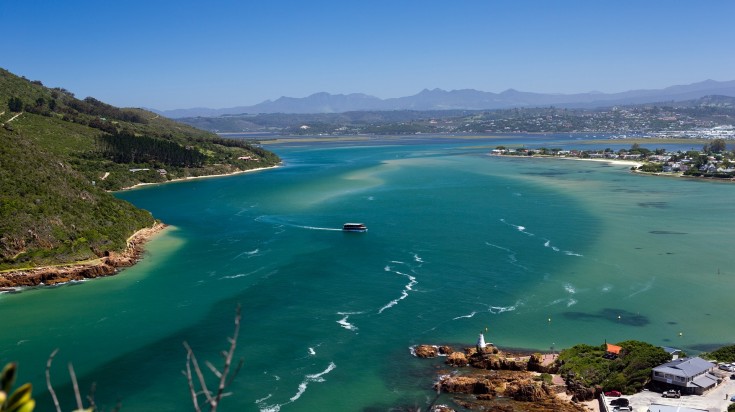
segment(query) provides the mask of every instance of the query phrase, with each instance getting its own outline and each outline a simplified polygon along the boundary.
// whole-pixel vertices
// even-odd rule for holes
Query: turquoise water
[[[486,339],[502,347],[551,350],[582,342],[593,344],[638,339],[694,352],[735,341],[733,322],[735,279],[731,241],[735,232],[735,185],[634,175],[624,166],[567,160],[497,158],[485,155],[498,141],[424,140],[406,144],[272,146],[285,161],[284,167],[242,175],[152,186],[118,194],[173,226],[149,244],[146,259],[115,277],[0,296],[0,361],[19,360],[22,379],[33,382],[44,410],[51,408],[44,384],[45,361],[54,348],[60,348],[51,374],[64,404],[73,407],[66,364],[72,361],[84,389],[95,381],[97,402],[108,409],[120,399],[124,410],[188,410],[191,404],[182,371],[186,361],[182,341],[189,341],[201,361],[219,362],[218,351],[226,348],[237,303],[242,305],[243,319],[237,354],[245,362],[221,410],[270,411],[387,410],[395,406],[422,406],[431,400],[432,363],[410,357],[409,346],[422,343],[473,344],[478,332],[488,327]],[[354,221],[367,223],[368,233],[342,233],[341,224]]]

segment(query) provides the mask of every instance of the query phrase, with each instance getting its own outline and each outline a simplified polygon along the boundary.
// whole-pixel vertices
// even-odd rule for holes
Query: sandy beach
[[[206,175],[200,176],[188,176],[188,177],[172,179],[164,182],[141,183],[131,186],[122,188],[119,191],[129,190],[145,186],[158,185],[191,180],[200,179],[210,178],[223,177],[241,174],[276,168],[280,167],[282,165],[274,165],[276,166],[263,167],[244,170],[240,170],[233,172],[221,174]]]

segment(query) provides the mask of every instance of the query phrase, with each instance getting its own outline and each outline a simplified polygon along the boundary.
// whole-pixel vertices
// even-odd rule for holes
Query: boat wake
[[[258,222],[267,223],[272,224],[276,226],[285,226],[289,227],[305,229],[310,230],[333,231],[342,231],[342,228],[334,228],[313,226],[305,225],[301,225],[285,221],[273,216],[263,215],[255,218],[254,220]]]

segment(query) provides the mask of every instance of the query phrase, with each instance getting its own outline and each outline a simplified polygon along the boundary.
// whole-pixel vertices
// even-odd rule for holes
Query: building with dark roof
[[[698,357],[677,359],[652,369],[653,381],[662,382],[684,393],[695,394],[701,395],[707,390],[717,385],[719,379],[711,372],[715,369],[716,365]]]

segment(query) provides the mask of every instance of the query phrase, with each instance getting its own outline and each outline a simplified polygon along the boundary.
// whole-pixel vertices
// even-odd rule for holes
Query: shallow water
[[[44,410],[51,406],[43,392],[46,356],[55,348],[61,349],[51,372],[66,405],[72,406],[65,363],[72,361],[84,387],[96,380],[98,402],[108,408],[120,399],[124,410],[188,410],[182,341],[189,341],[200,359],[219,363],[217,351],[226,348],[236,305],[242,304],[243,322],[237,353],[245,363],[222,407],[228,410],[278,411],[383,410],[399,405],[422,406],[435,396],[430,392],[432,363],[410,357],[409,346],[421,343],[473,344],[478,332],[487,330],[486,339],[502,347],[555,350],[581,342],[593,344],[638,339],[695,352],[708,346],[732,343],[735,275],[729,242],[734,233],[735,185],[634,175],[624,166],[556,159],[510,159],[485,155],[499,140],[447,141],[430,139],[412,144],[273,146],[285,161],[285,167],[230,177],[183,182],[123,192],[119,195],[174,226],[149,244],[145,260],[115,277],[0,297],[0,361],[19,360],[22,377],[35,383]],[[342,222],[366,222],[368,233],[341,233]]]

